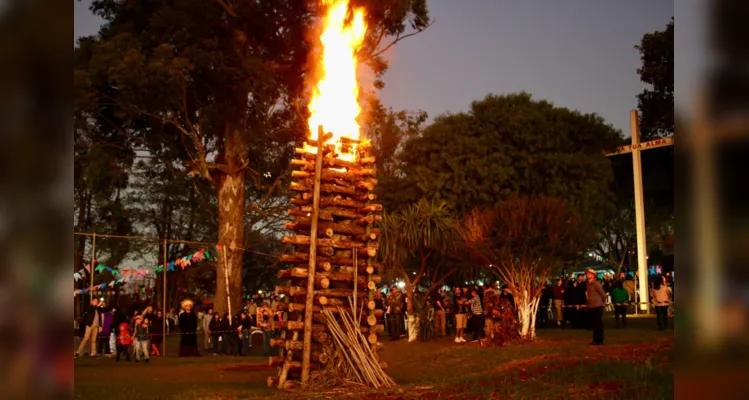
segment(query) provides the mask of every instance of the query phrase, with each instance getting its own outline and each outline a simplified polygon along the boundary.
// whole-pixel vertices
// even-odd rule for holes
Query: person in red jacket
[[[133,338],[129,331],[129,327],[128,323],[124,322],[119,325],[118,329],[117,344],[116,362],[119,362],[121,353],[126,356],[128,362],[131,362],[130,354],[129,350],[129,346],[132,342]]]

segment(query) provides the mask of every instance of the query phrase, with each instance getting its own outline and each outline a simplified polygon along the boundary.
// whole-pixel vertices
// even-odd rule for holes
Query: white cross
[[[639,302],[645,304],[640,304],[640,309],[647,312],[649,308],[647,254],[644,206],[642,177],[641,156],[641,151],[666,146],[671,146],[675,143],[673,137],[658,139],[642,143],[641,144],[639,139],[638,114],[636,110],[630,110],[631,139],[631,144],[617,148],[614,152],[606,153],[606,156],[613,156],[628,153],[632,153],[633,158],[634,188],[636,220],[637,248],[639,280]]]

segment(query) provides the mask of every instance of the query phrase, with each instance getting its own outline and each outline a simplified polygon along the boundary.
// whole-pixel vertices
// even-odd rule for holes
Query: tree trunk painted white
[[[420,322],[420,318],[416,315],[412,314],[407,315],[408,331],[408,343],[418,340]]]
[[[522,339],[535,339],[535,322],[540,299],[536,296],[531,296],[529,290],[523,289],[520,295],[516,297],[516,303],[519,321],[519,333]]]

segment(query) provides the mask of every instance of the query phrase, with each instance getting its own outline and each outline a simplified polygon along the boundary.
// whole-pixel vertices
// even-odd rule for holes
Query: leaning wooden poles
[[[382,278],[377,275],[378,265],[374,260],[378,250],[379,230],[371,226],[381,220],[382,205],[373,203],[375,196],[372,192],[376,184],[373,157],[369,157],[370,141],[342,138],[335,144],[327,143],[333,135],[318,127],[317,140],[308,140],[304,147],[297,149],[298,158],[291,161],[295,168],[291,188],[296,194],[290,201],[292,205],[288,212],[293,220],[284,225],[291,234],[283,237],[283,242],[292,245],[293,250],[280,259],[289,267],[278,271],[278,278],[286,283],[276,287],[276,293],[284,296],[284,301],[276,304],[276,310],[284,312],[284,322],[275,325],[284,332],[283,339],[271,340],[271,346],[282,349],[282,356],[271,358],[270,363],[279,367],[279,376],[269,378],[268,384],[284,389],[307,383],[311,371],[323,368],[332,354],[326,354],[332,347],[325,345],[333,342],[327,318],[332,315],[339,321],[341,309],[348,310],[356,304],[360,310],[352,318],[356,320],[355,329],[364,335],[372,350],[370,354],[376,358],[377,333],[385,329],[377,323],[382,314],[375,301],[381,299],[381,294],[376,289]]]

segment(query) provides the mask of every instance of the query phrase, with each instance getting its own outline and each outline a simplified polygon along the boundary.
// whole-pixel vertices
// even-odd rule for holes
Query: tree
[[[218,240],[226,249],[217,269],[216,310],[226,312],[229,293],[232,303],[241,304],[243,252],[241,248],[245,242],[246,185],[258,192],[274,193],[293,153],[294,143],[307,135],[305,79],[310,76],[308,58],[312,44],[309,35],[315,22],[315,3],[306,0],[214,1],[181,2],[129,0],[118,1],[94,0],[90,9],[106,21],[96,37],[82,38],[76,49],[75,79],[78,113],[102,127],[119,131],[143,144],[150,155],[190,176],[206,180],[216,195],[218,210]],[[408,25],[417,32],[429,26],[429,16],[424,0],[383,1],[355,1],[366,8],[369,30],[361,58],[367,61],[379,78],[388,67],[381,57],[384,51],[410,34],[405,34]],[[249,204],[250,212],[260,211],[265,201]],[[224,273],[231,275],[230,283],[225,285]]]
[[[406,141],[400,154],[403,177],[386,189],[393,195],[392,206],[408,204],[422,197],[443,199],[461,213],[477,207],[490,207],[513,195],[547,195],[560,198],[583,215],[595,218],[610,210],[613,199],[607,188],[612,179],[610,163],[602,152],[619,145],[621,134],[595,114],[584,114],[555,106],[545,101],[534,101],[528,93],[501,95],[489,95],[481,101],[472,102],[470,112],[440,116],[419,134]]]
[[[642,38],[641,43],[634,47],[640,52],[642,65],[637,71],[642,81],[651,86],[638,95],[638,106],[640,113],[640,119],[639,124],[643,141],[674,135],[674,18],[672,17],[665,30],[645,34]]]
[[[632,202],[628,202],[627,206],[621,206],[614,212],[603,219],[596,224],[597,230],[596,241],[593,248],[595,252],[606,261],[615,266],[618,273],[627,258],[628,253],[636,249],[636,240],[635,217],[634,206]]]
[[[520,335],[524,338],[535,339],[535,322],[542,290],[548,279],[566,263],[576,260],[581,252],[591,243],[591,235],[581,217],[561,200],[549,197],[514,196],[491,208],[475,209],[464,218],[459,230],[469,252],[480,263],[485,266],[509,287],[514,296],[520,323]]]
[[[409,341],[415,340],[418,334],[415,329],[418,325],[415,315],[414,300],[414,289],[424,281],[429,281],[430,285],[425,296],[427,297],[456,270],[456,264],[450,265],[435,260],[439,255],[444,256],[455,254],[459,240],[457,236],[455,217],[444,201],[430,201],[423,199],[397,212],[384,214],[381,226],[383,231],[380,240],[381,251],[380,255],[388,272],[404,280],[409,324]],[[452,267],[445,270],[445,266]]]

